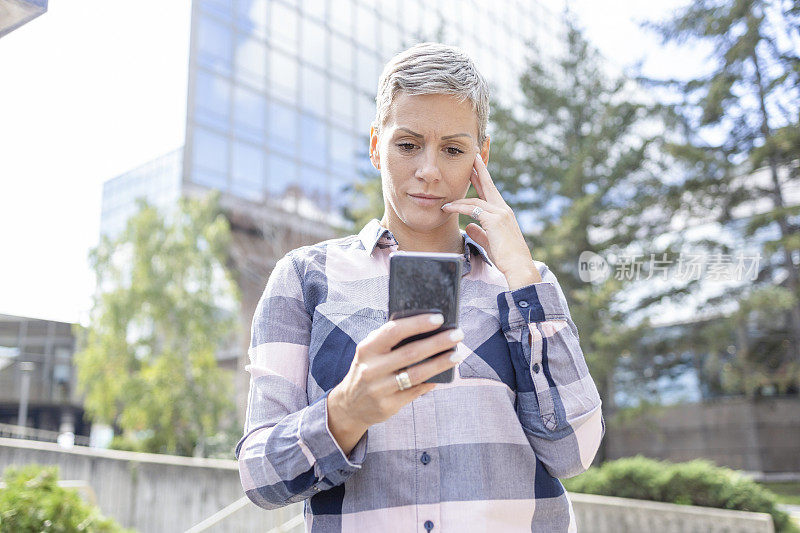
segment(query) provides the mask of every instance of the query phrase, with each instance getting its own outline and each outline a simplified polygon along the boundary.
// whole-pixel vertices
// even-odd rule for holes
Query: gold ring
[[[395,374],[396,380],[398,384],[399,390],[404,390],[412,387],[411,381],[407,372],[403,371]]]

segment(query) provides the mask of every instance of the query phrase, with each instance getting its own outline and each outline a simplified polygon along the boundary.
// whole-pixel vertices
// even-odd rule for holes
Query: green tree
[[[719,387],[721,391],[753,394],[770,391],[797,392],[800,384],[800,206],[786,194],[800,184],[800,5],[797,1],[741,0],[728,1],[694,0],[665,21],[647,24],[666,41],[708,50],[708,70],[694,79],[646,80],[668,90],[668,99],[682,126],[685,142],[673,144],[671,151],[682,160],[687,179],[681,184],[683,209],[687,216],[699,216],[712,220],[739,236],[742,242],[758,246],[761,257],[755,279],[729,288],[706,301],[702,311],[720,316],[719,320],[700,323],[686,338],[706,340],[710,355],[705,363],[720,375]],[[710,239],[701,244],[706,250],[734,258],[737,250],[721,240]]]
[[[99,509],[83,501],[76,489],[61,488],[58,484],[58,467],[35,464],[22,466],[8,466],[4,472],[5,488],[0,491],[0,533],[74,532],[79,531],[98,533],[124,533],[131,530],[122,529],[114,520],[102,516]]]
[[[216,365],[216,352],[231,346],[237,339],[238,290],[228,269],[228,248],[231,238],[229,223],[220,210],[216,193],[201,200],[182,198],[176,211],[166,217],[142,200],[138,200],[139,212],[130,219],[123,234],[114,241],[106,237],[89,253],[98,286],[89,326],[81,336],[81,348],[75,356],[79,390],[84,393],[86,413],[93,421],[110,424],[124,436],[119,446],[151,452],[202,456],[204,439],[221,431],[236,418],[231,377]]]

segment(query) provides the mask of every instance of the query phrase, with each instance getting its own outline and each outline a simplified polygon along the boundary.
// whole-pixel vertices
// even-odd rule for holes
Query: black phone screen
[[[458,326],[459,300],[461,273],[461,258],[460,254],[424,252],[409,252],[400,251],[390,254],[389,307],[388,314],[390,320],[412,316],[418,314],[440,312],[444,317],[444,322],[438,329],[408,337],[396,345],[393,349],[413,341],[425,338],[445,329],[453,329]],[[426,380],[435,383],[448,383],[454,380],[454,368],[449,369]]]

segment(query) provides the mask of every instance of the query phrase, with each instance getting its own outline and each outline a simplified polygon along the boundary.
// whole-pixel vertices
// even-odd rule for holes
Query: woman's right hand
[[[429,378],[455,366],[459,361],[449,359],[456,352],[454,348],[463,338],[463,332],[459,329],[443,331],[429,337],[410,342],[396,349],[391,349],[405,338],[436,329],[441,325],[441,318],[437,323],[430,320],[437,315],[427,313],[390,321],[372,331],[357,345],[353,361],[347,375],[328,395],[328,410],[329,426],[334,436],[347,454],[370,425],[384,421],[396,413],[405,405],[434,388],[437,383],[423,383]],[[395,375],[404,369],[408,374],[413,387],[400,391]],[[407,367],[445,350],[446,352],[417,365]]]

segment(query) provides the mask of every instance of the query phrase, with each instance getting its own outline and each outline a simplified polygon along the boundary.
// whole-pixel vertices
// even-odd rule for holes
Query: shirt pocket
[[[467,355],[458,366],[459,376],[464,379],[487,379],[504,383],[513,391],[516,391],[516,375],[507,340],[500,327],[499,312],[496,307],[467,307],[461,315],[459,324],[465,333],[462,349],[466,350]]]

